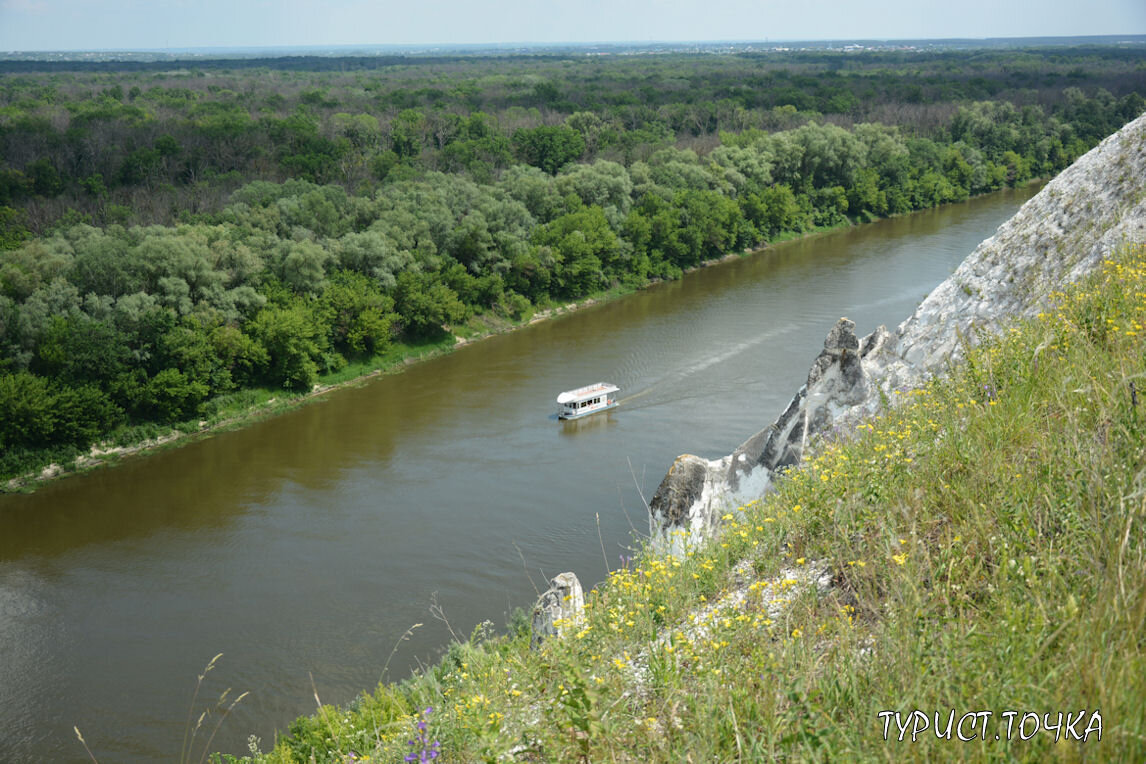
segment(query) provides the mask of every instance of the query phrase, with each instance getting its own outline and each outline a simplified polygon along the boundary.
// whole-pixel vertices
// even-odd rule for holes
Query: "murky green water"
[[[459,635],[488,618],[501,628],[514,606],[529,606],[548,577],[572,569],[588,586],[602,578],[648,521],[638,488],[649,497],[678,453],[723,456],[777,415],[800,384],[836,318],[847,314],[864,334],[880,323],[895,325],[982,240],[1035,191],[1025,189],[779,247],[760,255],[714,266],[622,300],[481,342],[247,429],[46,486],[34,495],[0,497],[0,761],[89,761],[71,729],[76,724],[101,762],[178,760],[196,676],[215,653],[224,654],[205,682],[194,716],[226,687],[251,692],[226,721],[211,747],[243,754],[251,732],[269,749],[275,730],[315,708],[314,689],[325,703],[343,703],[379,681],[388,657],[406,630],[421,622],[390,663],[388,677],[403,677],[418,660],[431,660],[450,637],[447,625],[429,612],[435,602]],[[556,394],[600,379],[620,384],[622,405],[612,412],[566,423],[554,418]]]

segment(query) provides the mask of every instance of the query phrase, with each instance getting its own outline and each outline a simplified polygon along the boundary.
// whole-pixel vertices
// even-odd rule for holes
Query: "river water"
[[[723,456],[778,415],[801,383],[835,320],[846,314],[864,335],[881,323],[897,325],[933,287],[1037,189],[1032,187],[787,244],[710,267],[634,295],[480,342],[250,427],[45,486],[31,496],[0,496],[0,761],[90,761],[72,729],[77,725],[100,762],[177,760],[188,725],[227,688],[250,692],[223,723],[210,748],[246,754],[248,734],[258,735],[265,750],[296,715],[315,712],[315,692],[324,703],[344,703],[383,678],[398,679],[438,655],[453,633],[465,635],[486,618],[502,629],[515,606],[529,607],[549,576],[572,569],[587,587],[600,580],[649,526],[644,505],[678,453]],[[620,408],[572,423],[554,418],[556,394],[600,379],[620,385]],[[197,675],[217,652],[221,656],[192,706]],[[214,727],[214,717],[196,735],[195,760]]]

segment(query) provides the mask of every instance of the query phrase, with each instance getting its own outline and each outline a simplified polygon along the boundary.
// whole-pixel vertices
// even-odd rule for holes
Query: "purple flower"
[[[412,740],[408,740],[408,744],[416,749],[405,756],[404,761],[409,762],[429,762],[439,757],[440,741],[429,741],[429,737],[426,733],[427,725],[426,717],[433,712],[433,707],[426,707],[422,713],[422,718],[416,724],[418,732]]]

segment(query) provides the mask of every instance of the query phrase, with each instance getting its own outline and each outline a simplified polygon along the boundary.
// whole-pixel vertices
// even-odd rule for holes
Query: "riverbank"
[[[501,638],[480,631],[451,647],[442,661],[399,683],[386,684],[342,710],[327,706],[293,723],[271,753],[253,758],[269,762],[395,760],[426,743],[449,760],[603,760],[678,761],[683,751],[696,760],[838,759],[1039,760],[1082,753],[1104,760],[1137,760],[1146,755],[1146,649],[1146,539],[1136,521],[1145,511],[1146,427],[1136,382],[1146,374],[1140,339],[1146,325],[1146,249],[1140,245],[1111,253],[1100,273],[1063,293],[1039,317],[1010,324],[1001,337],[967,350],[965,362],[845,439],[824,442],[767,497],[728,512],[717,542],[686,546],[679,557],[648,551],[617,569],[587,597],[584,616],[536,651],[525,628]]]
[[[0,493],[30,493],[46,482],[114,466],[126,459],[178,447],[253,424],[313,402],[333,391],[363,384],[378,376],[400,372],[411,365],[436,357],[477,341],[616,300],[659,284],[661,280],[652,280],[640,287],[611,289],[574,301],[530,310],[518,320],[487,314],[475,316],[463,325],[449,327],[441,337],[418,344],[396,343],[383,355],[350,363],[338,372],[321,375],[311,390],[303,394],[269,388],[250,388],[207,402],[208,411],[201,417],[167,426],[153,424],[125,427],[112,436],[92,445],[85,451],[73,448],[56,448],[46,451],[37,466],[18,475],[8,475],[0,484]],[[684,275],[733,259],[761,254],[777,243],[820,236],[848,227],[842,224],[808,231],[798,235],[786,235],[756,248],[705,261],[685,271]]]
[[[201,439],[250,425],[308,404],[334,391],[363,384],[381,375],[399,373],[410,365],[431,359],[471,343],[627,295],[633,291],[612,290],[577,301],[541,310],[515,322],[498,317],[479,316],[462,326],[452,327],[442,337],[419,344],[396,343],[383,355],[350,363],[340,371],[321,375],[310,391],[301,393],[265,388],[248,389],[225,397],[229,400],[208,402],[220,409],[205,418],[199,418],[167,427],[155,425],[125,428],[121,434],[92,445],[88,450],[63,463],[49,458],[42,467],[0,483],[0,493],[29,493],[47,481],[113,466],[122,459],[189,444]],[[142,430],[148,434],[143,437],[132,437],[132,433]]]

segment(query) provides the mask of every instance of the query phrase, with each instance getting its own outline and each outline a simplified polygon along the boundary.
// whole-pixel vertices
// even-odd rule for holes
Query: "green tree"
[[[591,157],[596,154],[604,124],[599,116],[591,112],[578,111],[565,118],[565,125],[579,132],[585,145],[585,152]]]
[[[217,354],[211,338],[211,331],[196,317],[190,316],[185,318],[160,337],[152,361],[152,368],[174,368],[182,372],[187,382],[201,383],[210,394],[229,392],[235,387],[228,368]]]
[[[163,422],[175,422],[192,418],[200,413],[201,407],[209,392],[208,386],[203,382],[191,379],[179,370],[172,368],[165,368],[148,381],[143,395],[144,407],[148,418]]]
[[[351,355],[360,355],[382,353],[389,346],[392,326],[396,319],[393,299],[381,292],[375,282],[361,274],[349,271],[338,271],[327,283],[320,297],[317,312],[321,313],[322,321],[328,328],[328,340],[333,348]]]
[[[553,175],[563,166],[580,158],[585,152],[585,141],[577,130],[560,124],[559,126],[542,126],[534,128],[520,128],[514,132],[512,141],[515,152],[522,160]]]
[[[536,245],[549,247],[554,254],[557,265],[555,276],[556,284],[562,295],[572,297],[583,295],[606,287],[610,277],[618,273],[618,266],[625,250],[621,241],[613,231],[602,209],[595,205],[562,216],[547,224],[536,229],[533,240]]]
[[[831,226],[845,222],[849,204],[846,190],[841,186],[833,186],[831,187],[814,189],[807,195],[812,207],[814,224],[818,226]]]
[[[390,125],[391,148],[400,159],[411,160],[419,156],[425,143],[428,127],[425,116],[421,111],[413,109],[407,109],[398,114],[392,121]]]
[[[28,178],[24,172],[10,168],[0,168],[0,205],[8,205],[21,202],[32,193],[32,180]]]
[[[590,165],[578,164],[569,166],[556,177],[556,189],[560,195],[575,194],[585,206],[599,206],[614,227],[619,228],[620,222],[629,211],[632,199],[633,184],[628,171],[620,164],[604,160],[599,160]]]
[[[332,115],[332,124],[337,134],[347,138],[356,150],[363,151],[376,148],[380,142],[381,134],[380,124],[377,118],[369,114],[359,114],[353,115],[343,112]]]
[[[525,296],[535,303],[549,297],[551,280],[556,263],[551,248],[531,246],[514,257],[507,275],[507,284],[514,291]]]
[[[246,331],[266,349],[268,355],[267,376],[270,383],[289,389],[301,391],[309,390],[317,380],[319,369],[318,361],[322,358],[322,346],[323,336],[319,326],[310,312],[302,302],[296,300],[286,307],[272,305],[261,310],[247,326]]]
[[[1007,170],[1007,184],[1016,185],[1032,178],[1031,159],[1021,155],[1015,151],[1007,150],[1001,156],[1001,164],[1005,166]]]
[[[673,203],[681,209],[681,241],[687,243],[683,260],[678,260],[676,264],[682,267],[690,267],[698,264],[701,260],[718,258],[749,243],[751,236],[738,205],[730,199],[715,191],[685,191],[679,193]]]
[[[682,239],[681,210],[669,201],[657,194],[646,194],[626,220],[624,230],[633,247],[635,257],[647,258],[649,273],[677,279],[681,273],[681,264],[689,259],[687,242]]]
[[[785,184],[778,184],[769,187],[756,194],[750,195],[745,205],[745,215],[761,234],[767,238],[773,238],[783,232],[799,232],[805,229],[804,216],[798,203],[796,196],[790,187]]]
[[[69,316],[56,315],[50,321],[38,349],[32,369],[68,384],[79,386],[86,384],[105,385],[124,371],[130,362],[130,352],[123,334],[110,323],[93,320],[81,314]]]
[[[396,283],[396,274],[415,265],[412,252],[398,249],[393,241],[387,236],[377,230],[369,230],[359,233],[348,233],[336,241],[332,248],[339,266],[343,269],[350,270],[371,277],[384,289],[392,289]]]
[[[444,325],[460,322],[467,317],[468,311],[453,290],[428,274],[406,270],[397,277],[397,283],[393,293],[396,309],[407,332],[416,337],[432,337],[444,332]]]
[[[41,158],[31,162],[24,168],[24,172],[31,182],[31,189],[34,194],[47,197],[56,197],[64,190],[64,181],[54,164],[48,158]]]
[[[263,345],[236,326],[220,325],[213,328],[210,338],[213,349],[221,367],[227,370],[232,380],[240,387],[252,385],[265,374],[269,364],[269,354]]]
[[[25,241],[31,238],[32,234],[27,226],[28,222],[27,213],[22,209],[16,209],[6,206],[0,206],[0,251],[16,249]]]
[[[563,197],[557,190],[555,180],[543,171],[530,165],[517,165],[507,169],[502,175],[499,185],[510,197],[522,203],[536,220],[541,223],[549,222],[563,212],[565,207]]]
[[[118,173],[119,183],[123,185],[134,185],[154,180],[160,165],[161,156],[158,150],[153,148],[142,148],[131,152],[124,158]]]
[[[75,256],[68,278],[83,294],[92,293],[117,297],[140,291],[144,284],[144,276],[139,260],[126,240],[92,228],[89,235],[74,237]]]
[[[56,411],[53,398],[50,394],[48,381],[44,378],[25,371],[20,371],[13,374],[0,374],[0,446],[7,448],[18,446],[39,447],[49,442],[56,428]]]
[[[849,131],[834,125],[820,125],[813,123],[796,129],[793,136],[802,148],[800,174],[801,178],[808,181],[816,188],[826,188],[834,186],[848,187],[853,183],[856,172],[867,163],[866,146]]]
[[[109,433],[117,425],[123,421],[123,410],[113,402],[108,394],[91,384],[78,387],[61,386],[56,388],[52,397],[52,404],[56,419],[52,439],[57,442],[80,447],[87,447]]]
[[[284,244],[285,250],[279,275],[282,280],[300,293],[317,293],[324,283],[326,265],[331,258],[330,252],[320,245],[310,241],[299,241]]]
[[[886,194],[879,188],[879,173],[869,166],[857,171],[854,183],[847,191],[848,211],[856,216],[865,211],[877,216],[887,215],[888,210],[888,203]]]

